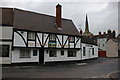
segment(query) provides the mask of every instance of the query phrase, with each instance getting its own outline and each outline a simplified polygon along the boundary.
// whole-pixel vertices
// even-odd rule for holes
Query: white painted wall
[[[86,59],[97,58],[98,56],[98,46],[95,45],[82,43],[82,49],[80,51],[82,54],[82,58],[80,59],[84,60]],[[85,53],[86,52],[84,57],[83,54],[83,47],[87,48],[85,49]],[[92,48],[94,48],[94,55],[92,55]],[[92,47],[88,46],[85,45],[92,45]]]
[[[12,40],[12,37],[13,27],[7,26],[0,26],[0,39],[11,40]],[[0,64],[11,64],[11,48],[12,42],[7,41],[3,42],[5,41],[0,41],[0,45],[9,45],[10,46],[9,51],[9,57],[0,57]]]
[[[64,55],[61,55],[61,50],[57,50],[56,53],[57,53],[57,57],[49,57],[49,53],[48,52],[47,54],[45,49],[44,56],[44,60],[45,62],[58,61],[67,61],[76,60],[80,60],[81,55],[80,52],[81,51],[76,51],[76,55],[78,56],[75,57],[68,57],[68,50],[64,50]]]
[[[5,26],[4,27],[0,26],[0,32],[1,30],[0,34],[1,32],[0,37],[0,39],[12,39],[12,35],[13,27]]]
[[[81,38],[79,37],[80,38],[78,42],[77,43],[75,48],[81,48]],[[78,40],[77,36],[76,38],[75,36],[75,42]]]
[[[49,38],[47,39],[48,36],[48,34],[44,34],[44,40],[43,41],[44,47],[48,47],[48,44]],[[47,42],[46,43],[45,45],[45,41]],[[46,41],[47,40],[46,39],[48,40]]]
[[[100,50],[101,49],[106,51],[106,46],[107,38],[101,38],[97,40],[97,42]],[[104,45],[104,46],[103,47],[103,45]]]
[[[20,54],[20,49],[14,49],[14,51],[12,53],[12,63],[18,63],[31,62],[38,62],[39,60],[39,49],[37,52],[37,56],[33,56],[33,49],[30,49],[31,57],[32,58],[19,58]]]
[[[17,46],[26,47],[26,46],[22,38],[18,33],[14,32],[14,46]],[[26,42],[27,42],[27,32],[25,32],[22,34]],[[19,30],[18,32],[21,34],[21,32]],[[22,32],[23,32],[23,31],[22,30]]]
[[[62,35],[57,35],[58,39],[56,39],[57,43],[57,46],[55,47],[61,48],[62,42]],[[60,43],[58,41],[59,38]],[[61,45],[59,44],[61,43]]]

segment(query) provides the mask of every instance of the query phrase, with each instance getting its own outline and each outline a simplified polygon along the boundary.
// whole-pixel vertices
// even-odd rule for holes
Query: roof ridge
[[[33,13],[38,15],[42,15],[46,16],[53,17],[55,18],[56,16],[46,14],[37,12],[26,10],[21,9],[17,8],[12,8],[15,9],[20,10],[26,12]],[[70,20],[71,21],[73,19],[62,18],[60,19],[66,20]]]

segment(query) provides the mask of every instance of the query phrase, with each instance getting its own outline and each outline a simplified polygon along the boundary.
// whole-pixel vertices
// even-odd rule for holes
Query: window
[[[68,51],[68,57],[76,57],[76,51],[75,50],[73,51]]]
[[[69,42],[73,43],[75,40],[73,36],[69,36]]]
[[[26,49],[21,49],[20,52],[20,58],[30,58],[31,57],[30,50]]]
[[[98,45],[100,48],[100,43]]]
[[[92,48],[92,55],[94,55],[94,48]]]
[[[103,46],[104,48],[104,43]]]
[[[33,50],[33,56],[37,56],[37,50]]]
[[[85,56],[86,50],[85,52],[85,47],[83,47],[83,56]]]
[[[35,33],[33,32],[28,32],[28,39],[31,40],[35,40]]]
[[[63,56],[64,55],[64,51],[61,51],[61,55]]]
[[[50,50],[49,53],[49,57],[57,57],[56,50]]]
[[[1,52],[0,57],[9,57],[9,45],[4,45],[0,46],[0,54]]]
[[[50,34],[49,39],[51,41],[56,41],[56,35],[52,34]]]

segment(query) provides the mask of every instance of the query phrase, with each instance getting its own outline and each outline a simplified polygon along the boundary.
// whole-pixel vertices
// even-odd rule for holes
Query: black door
[[[43,49],[39,49],[39,64],[44,64],[44,49],[42,48]]]

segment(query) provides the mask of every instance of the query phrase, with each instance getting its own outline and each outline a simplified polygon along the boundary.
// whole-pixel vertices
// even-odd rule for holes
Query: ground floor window
[[[20,52],[20,58],[31,58],[31,54],[29,49],[21,49]]]
[[[0,57],[9,57],[9,47],[11,46],[7,45],[0,45]]]
[[[86,50],[84,46],[83,49],[83,56],[85,56]]]
[[[56,50],[50,50],[49,53],[49,57],[57,57],[57,55]]]
[[[92,55],[94,55],[94,48],[92,48]]]
[[[63,56],[64,55],[64,51],[61,51],[61,55]]]
[[[74,50],[68,50],[68,57],[76,57],[76,51]]]
[[[37,56],[37,50],[33,50],[33,56]]]

